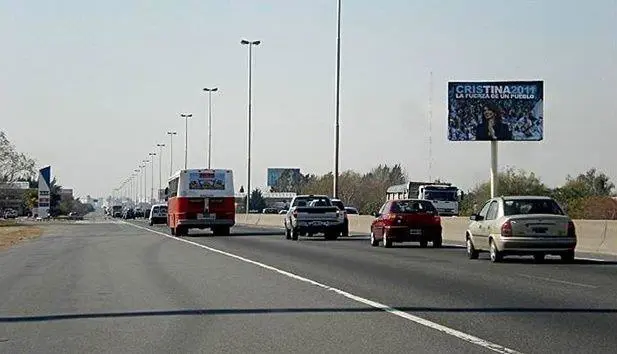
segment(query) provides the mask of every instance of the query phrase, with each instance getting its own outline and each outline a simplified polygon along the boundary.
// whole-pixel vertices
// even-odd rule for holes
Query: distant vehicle
[[[345,213],[331,203],[330,198],[324,195],[300,195],[294,197],[291,202],[291,206],[286,215],[284,222],[286,239],[297,240],[300,235],[312,236],[316,234],[324,234],[326,240],[335,240],[344,232],[345,224]]]
[[[150,211],[149,220],[149,225],[151,226],[155,224],[166,224],[167,222],[167,204],[157,204],[153,205]]]
[[[83,220],[84,218],[83,216],[75,212],[70,212],[68,215],[68,219],[71,220]]]
[[[386,196],[386,201],[402,199],[414,199],[427,200],[431,201],[441,216],[459,216],[459,204],[462,199],[463,195],[459,188],[449,183],[419,182],[412,181],[404,184],[392,186],[387,189]]]
[[[348,215],[359,215],[359,211],[356,208],[352,207],[345,207],[345,210]]]
[[[372,246],[378,246],[381,242],[385,248],[392,247],[393,243],[398,242],[419,242],[421,248],[427,247],[430,241],[435,248],[442,246],[442,232],[441,219],[438,215],[438,213],[432,202],[426,200],[412,199],[391,200],[384,204],[379,211],[373,214],[376,218],[371,225],[371,230],[370,242]]]
[[[230,235],[230,229],[235,223],[235,200],[233,180],[233,174],[231,170],[221,169],[189,169],[176,172],[169,180],[169,185],[166,189],[166,198],[168,206],[168,224],[172,235],[181,236],[188,235],[189,229],[193,228],[204,229],[211,229],[215,235]]]
[[[282,215],[283,214],[287,214],[288,210],[281,210],[277,213]]]
[[[265,214],[276,214],[278,213],[278,209],[274,208],[266,208],[262,210],[262,213]]]
[[[18,217],[18,214],[16,210],[12,209],[8,209],[4,211],[4,218],[7,219],[14,219]]]
[[[344,220],[344,225],[343,229],[341,233],[341,236],[345,237],[349,236],[349,223],[347,215],[348,214],[345,206],[343,202],[339,199],[331,199],[332,204],[338,208],[343,214]]]
[[[136,219],[137,218],[143,218],[145,214],[142,208],[140,207],[136,207],[134,211]]]
[[[123,219],[135,219],[135,215],[133,210],[132,208],[128,208],[124,211],[123,215]]]
[[[542,261],[547,254],[559,255],[564,262],[570,262],[574,260],[577,241],[575,224],[552,198],[540,196],[504,196],[488,200],[478,213],[471,216],[471,220],[466,233],[467,254],[470,259],[477,259],[481,251],[489,251],[491,262],[498,262],[508,255],[533,255],[536,261]]]
[[[113,205],[111,210],[111,216],[115,218],[121,218],[123,213],[123,206],[121,205]]]

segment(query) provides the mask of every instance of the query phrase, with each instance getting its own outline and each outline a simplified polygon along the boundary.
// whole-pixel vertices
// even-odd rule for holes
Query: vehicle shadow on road
[[[574,265],[617,265],[617,261],[602,260],[580,259],[575,259],[574,261],[565,263],[561,261],[561,259],[557,257],[555,258],[547,258],[541,261],[537,261],[532,258],[524,257],[512,257],[510,258],[505,258],[501,260],[501,263],[508,264],[551,264]],[[487,257],[486,260],[490,260]]]
[[[368,242],[367,238],[363,236],[358,236],[340,237],[335,240],[326,240],[323,236],[307,237],[301,237],[303,236],[299,237],[299,241],[318,242],[336,242],[343,241],[341,242],[348,241],[359,241]]]
[[[239,236],[284,236],[284,232],[280,231],[275,231],[269,230],[271,231],[262,231],[240,232],[231,232],[230,235],[224,236],[217,236],[210,232],[193,232],[188,235],[188,237],[212,237],[219,238]]]
[[[398,249],[396,248],[403,249],[454,249],[461,250],[461,247],[460,247],[453,245],[443,245],[440,247],[436,248],[429,244],[427,247],[422,247],[421,248],[419,244],[395,244],[391,247],[394,249]]]
[[[289,314],[352,313],[366,313],[383,312],[384,309],[372,307],[340,308],[258,308],[236,309],[197,309],[175,310],[162,310],[122,312],[83,313],[39,315],[31,316],[14,316],[0,317],[0,323],[48,322],[55,321],[86,319],[144,317],[179,316],[221,316],[228,315]],[[471,308],[414,307],[392,307],[401,311],[415,313],[466,313],[519,314],[608,314],[617,314],[617,308],[527,308],[521,307]]]

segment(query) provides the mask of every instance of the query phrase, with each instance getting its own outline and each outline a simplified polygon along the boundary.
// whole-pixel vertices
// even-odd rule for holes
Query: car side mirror
[[[476,214],[472,214],[470,217],[470,220],[477,221],[481,221],[485,219],[480,215]]]
[[[381,215],[377,212],[372,212],[374,213],[370,214],[376,218],[377,218]]]

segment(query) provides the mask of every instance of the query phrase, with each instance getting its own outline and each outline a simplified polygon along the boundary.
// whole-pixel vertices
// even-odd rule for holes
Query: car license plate
[[[420,229],[410,229],[409,231],[410,235],[420,235],[422,234],[422,230]]]
[[[197,214],[197,219],[201,220],[208,219],[215,219],[216,215],[214,214]]]
[[[310,224],[313,226],[322,226],[323,224],[323,222],[319,221],[315,221]]]

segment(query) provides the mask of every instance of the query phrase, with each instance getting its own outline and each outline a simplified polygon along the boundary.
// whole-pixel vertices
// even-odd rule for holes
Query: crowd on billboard
[[[487,84],[478,82],[479,83],[450,83],[448,95],[449,114],[448,121],[448,139],[452,141],[482,141],[486,140],[515,141],[538,141],[543,139],[543,95],[541,83],[532,83],[525,86],[516,86],[512,83]]]

